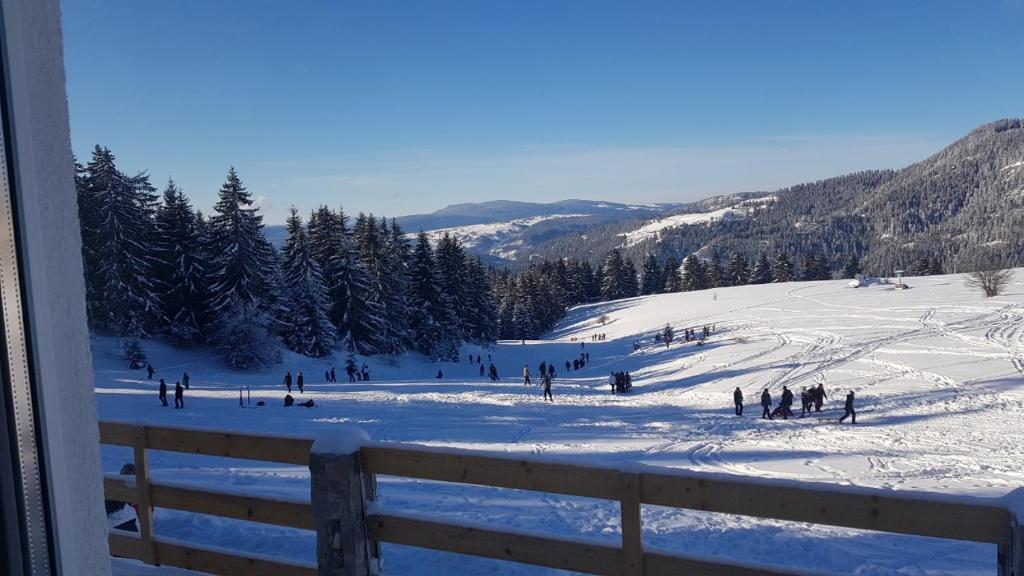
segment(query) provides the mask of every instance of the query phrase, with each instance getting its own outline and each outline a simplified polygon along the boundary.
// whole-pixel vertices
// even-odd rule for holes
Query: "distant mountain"
[[[853,254],[859,255],[870,272],[888,275],[898,268],[910,269],[925,258],[938,259],[947,272],[970,269],[983,260],[992,260],[1013,266],[1024,265],[1024,146],[1024,120],[1010,119],[983,125],[929,158],[899,170],[866,171],[798,185],[767,194],[713,198],[697,211],[691,204],[674,214],[663,215],[635,225],[609,224],[578,235],[553,239],[533,248],[534,258],[577,257],[600,262],[611,248],[619,248],[637,263],[648,253],[684,257],[693,252],[705,257],[714,247],[724,256],[736,251],[750,259],[762,251],[770,254],[786,251],[791,257],[823,252],[836,267]]]
[[[412,235],[422,230],[435,239],[446,233],[456,236],[467,249],[482,256],[491,265],[507,265],[528,261],[534,246],[566,235],[577,236],[597,227],[619,222],[639,222],[678,209],[683,204],[628,204],[574,199],[550,203],[537,203],[510,201],[497,201],[452,205],[432,213],[406,216],[397,219],[404,230]]]

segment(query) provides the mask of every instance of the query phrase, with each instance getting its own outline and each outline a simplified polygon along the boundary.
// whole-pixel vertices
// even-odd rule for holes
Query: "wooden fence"
[[[581,540],[424,520],[372,507],[364,522],[372,540],[595,574],[660,575],[681,574],[766,576],[807,573],[644,550],[640,507],[644,504],[920,536],[995,544],[999,576],[1024,576],[1020,570],[1022,551],[1020,532],[1010,511],[997,499],[954,500],[940,496],[824,486],[803,487],[795,483],[770,484],[739,476],[705,475],[667,469],[641,468],[640,472],[410,446],[372,443],[360,449],[361,473],[369,475],[369,486],[376,475],[381,475],[517,489],[618,501],[621,515],[621,546]],[[315,529],[310,503],[220,493],[214,490],[176,487],[150,481],[145,450],[159,450],[308,466],[312,440],[101,422],[101,443],[134,447],[136,474],[133,479],[109,475],[105,480],[106,498],[139,504],[139,535],[113,531],[110,540],[112,553],[145,561],[218,574],[317,574],[317,567],[267,559],[255,559],[164,540],[153,534],[152,509],[160,507],[303,529]]]

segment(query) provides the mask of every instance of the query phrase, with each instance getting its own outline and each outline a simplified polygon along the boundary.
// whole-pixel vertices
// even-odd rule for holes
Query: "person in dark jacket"
[[[330,375],[330,380],[333,384],[337,382],[336,376],[336,372],[335,367],[332,366],[329,373]]]
[[[187,372],[184,372],[181,380],[184,387],[187,391],[190,387],[189,384],[190,378]]]
[[[176,382],[175,389],[175,408],[179,409],[184,407],[183,396],[184,389],[180,382]]]
[[[850,391],[846,396],[845,405],[845,412],[844,416],[839,419],[839,422],[843,422],[847,417],[851,417],[851,423],[856,425],[856,416],[854,408],[854,392]]]
[[[568,372],[570,371],[570,367],[571,365],[569,361],[568,360],[565,362],[566,372]]]
[[[555,369],[553,364],[549,364],[548,367],[548,372],[547,372],[549,379],[554,379],[555,377]]]
[[[735,414],[738,416],[742,416],[743,412],[743,395],[741,389],[738,387],[736,387],[733,396],[734,396]]]
[[[549,375],[545,375],[542,379],[544,390],[544,399],[547,400],[553,401],[553,396],[551,390],[552,379]]]
[[[819,383],[817,387],[813,389],[813,396],[815,412],[820,412],[820,411],[825,399],[827,398],[824,387],[823,383]]]
[[[284,406],[287,407],[291,407],[294,403],[294,399],[290,394],[286,394],[285,398],[284,399]]]
[[[479,365],[479,376],[482,377],[485,375],[485,368],[482,363],[480,364]]]
[[[167,387],[166,383],[164,379],[160,379],[159,390],[159,398],[161,402],[163,407],[168,406],[167,397]]]
[[[801,392],[801,413],[800,417],[803,418],[806,414],[810,412],[812,407],[813,401],[813,392],[807,388],[803,388]]]
[[[296,377],[296,381],[298,389],[301,395],[304,391],[304,378],[302,372],[298,370]]]
[[[150,380],[152,379],[155,372],[155,370],[152,366],[151,364],[147,364],[146,368],[148,376],[149,381]]]
[[[792,406],[794,398],[793,393],[785,386],[783,386],[783,391],[781,396],[780,405],[784,419],[788,419],[788,415],[792,415],[791,405]]]
[[[542,361],[539,366],[538,376],[543,377],[547,372],[547,363],[544,361]]]
[[[292,390],[292,376],[290,371],[286,371],[283,381],[287,388],[287,392],[290,394]]]
[[[766,418],[770,420],[773,419],[771,412],[771,408],[772,402],[771,395],[766,387],[761,394],[761,404],[763,408],[762,419]]]
[[[443,374],[442,370],[439,369],[436,376],[437,379],[441,379],[443,378]]]
[[[495,364],[491,363],[488,368],[489,374],[489,378],[493,383],[499,380],[498,374]]]

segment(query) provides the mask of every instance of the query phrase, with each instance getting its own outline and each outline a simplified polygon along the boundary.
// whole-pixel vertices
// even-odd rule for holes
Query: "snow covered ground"
[[[752,286],[646,297],[575,308],[544,341],[503,343],[488,350],[466,349],[465,353],[492,355],[503,379],[495,384],[479,378],[475,363],[435,364],[410,356],[393,363],[371,357],[372,382],[324,384],[324,369],[343,363],[288,356],[273,374],[230,373],[207,351],[180,351],[154,341],[146,345],[158,375],[173,383],[185,370],[192,376],[184,410],[159,407],[155,382],[122,367],[111,338],[94,340],[96,387],[101,418],[183,426],[313,435],[340,425],[363,427],[374,439],[569,457],[606,464],[639,462],[652,465],[862,486],[998,496],[1024,485],[1024,270],[1004,296],[987,299],[963,287],[961,276],[908,278],[911,289],[898,292],[882,284],[854,289],[839,281]],[[989,546],[651,507],[643,508],[646,546],[845,574],[992,574],[996,552]],[[409,512],[612,542],[619,538],[618,507],[607,502],[459,485],[381,478],[381,505]],[[168,453],[152,453],[153,475],[160,480],[307,500],[308,472],[301,468]],[[312,533],[158,509],[155,529],[162,536],[312,562],[315,542]],[[384,546],[385,574],[541,574],[555,571],[395,546]],[[824,382],[829,398],[821,418],[761,421],[756,396],[767,385],[777,400],[783,384],[794,390]],[[717,326],[707,345],[655,346],[651,338],[668,321],[680,337],[684,327]],[[543,403],[540,388],[523,386],[519,375],[527,362],[534,373],[542,360],[556,363],[555,403]],[[283,408],[282,373],[302,369],[315,408]],[[612,370],[630,370],[635,385],[629,395],[612,395],[606,379]],[[857,392],[858,425],[834,424],[848,389]],[[103,447],[104,470],[115,473],[131,455],[127,448]],[[564,361],[580,354],[582,338],[592,359],[586,369],[564,374]],[[239,409],[238,386],[251,386],[252,401],[265,400],[266,408]],[[731,394],[739,385],[748,401],[746,418],[734,417]],[[598,331],[608,335],[605,342],[588,341]]]
[[[730,220],[746,218],[758,207],[777,200],[776,196],[767,196],[743,201],[733,206],[718,209],[713,211],[678,214],[654,220],[632,231],[620,235],[624,238],[624,246],[633,246],[653,238],[658,238],[663,231],[688,225],[704,224],[716,220]]]

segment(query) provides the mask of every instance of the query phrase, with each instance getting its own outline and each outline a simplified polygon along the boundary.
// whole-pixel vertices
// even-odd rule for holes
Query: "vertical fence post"
[[[149,477],[148,460],[146,451],[148,435],[148,427],[144,426],[135,427],[133,448],[134,452],[135,474],[138,507],[137,512],[140,535],[144,553],[144,562],[155,565],[159,562],[154,534],[153,521],[153,510]]]
[[[1024,576],[1024,543],[1022,539],[1024,532],[1014,516],[1011,512],[1003,540],[998,547],[998,554],[997,559],[999,576]]]
[[[622,492],[620,498],[620,508],[622,539],[623,563],[623,574],[627,576],[640,576],[643,572],[643,558],[640,489],[640,474],[624,472],[621,475]]]
[[[317,538],[318,576],[374,576],[379,574],[380,562],[375,547],[367,535],[367,483],[362,470],[359,448],[369,440],[361,431],[339,431],[331,435],[316,439],[310,455],[311,487],[311,501]]]

